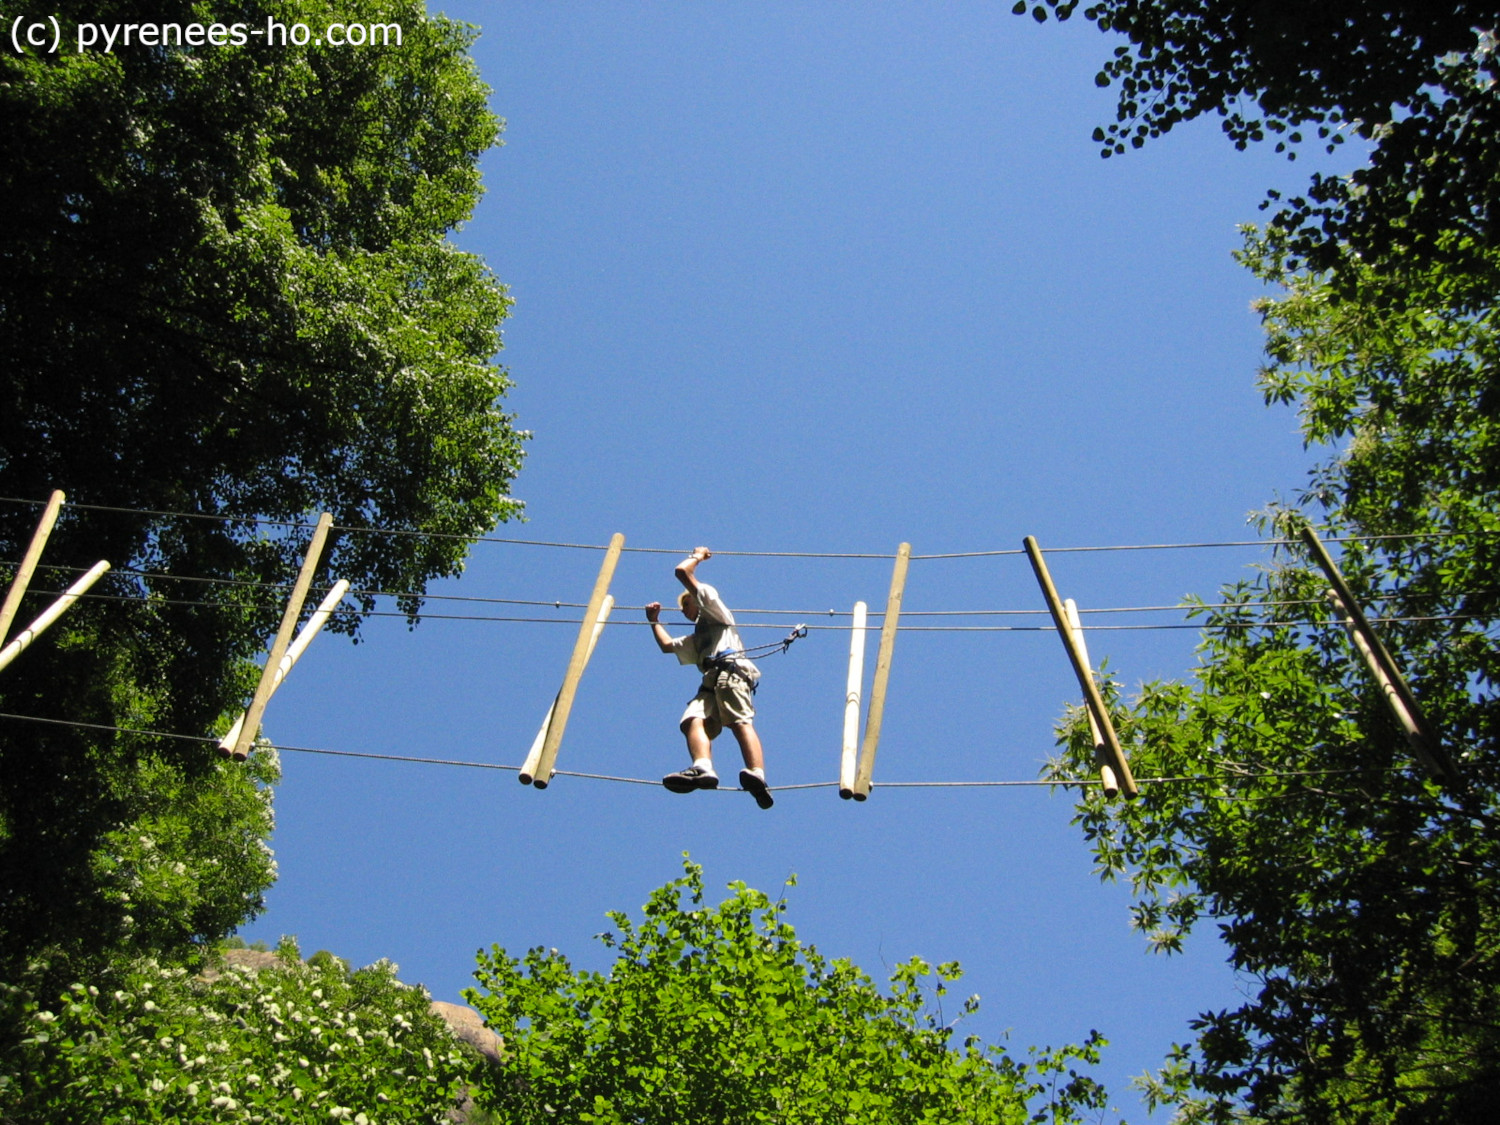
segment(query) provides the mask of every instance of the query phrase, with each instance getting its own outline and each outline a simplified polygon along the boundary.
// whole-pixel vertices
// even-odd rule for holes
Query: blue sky
[[[529,515],[497,536],[594,545],[622,531],[629,547],[890,554],[905,540],[917,554],[1014,549],[1031,533],[1046,547],[1245,540],[1245,513],[1298,488],[1310,463],[1289,411],[1265,409],[1253,384],[1261,353],[1254,280],[1229,257],[1267,188],[1300,186],[1313,167],[1234,148],[1206,121],[1124,157],[1102,162],[1088,134],[1113,116],[1113,96],[1092,81],[1114,43],[1080,20],[1041,28],[1003,3],[726,3],[460,3],[446,10],[484,28],[474,52],[508,132],[485,162],[487,195],[458,241],[484,257],[517,299],[502,356],[516,383],[508,405],[534,437],[516,489]],[[546,792],[520,787],[512,773],[284,753],[275,845],[282,876],[248,939],[288,934],[361,963],[388,956],[440,998],[458,999],[480,946],[554,946],[599,969],[606,909],[634,910],[692,854],[714,889],[739,879],[773,893],[795,872],[789,917],[803,938],[881,978],[898,959],[960,960],[983,1005],[969,1029],[1014,1047],[1081,1040],[1095,1027],[1112,1041],[1101,1074],[1126,1118],[1146,1119],[1127,1078],[1157,1065],[1197,1011],[1235,1003],[1238,987],[1210,933],[1177,958],[1153,957],[1129,928],[1125,890],[1099,883],[1064,794],[1037,788],[894,789],[886,781],[1033,780],[1053,747],[1052,727],[1078,689],[1054,633],[908,631],[898,641],[872,798],[843,803],[830,788],[785,792],[769,813],[738,792],[674,796],[658,787],[559,777]],[[269,707],[265,731],[280,744],[519,765],[558,686],[577,630],[565,624],[376,618],[358,643],[321,638]],[[695,677],[655,650],[638,609],[619,609],[584,678],[558,767],[650,779],[687,764],[674,724]],[[773,785],[836,781],[848,643],[846,632],[820,631],[764,664],[759,721]],[[1054,555],[1057,585],[1086,608],[1171,604],[1240,576],[1259,548]],[[735,608],[825,611],[885,602],[891,561],[721,555],[702,569]],[[598,552],[483,542],[447,595],[584,602],[601,559]],[[1044,608],[1024,557],[913,561],[907,611]],[[1088,643],[1130,685],[1192,669],[1192,631],[1094,631]],[[672,554],[626,553],[612,588],[624,608],[673,596]],[[577,618],[578,612],[431,602],[435,614]],[[1107,618],[1119,624],[1180,621],[1161,614]],[[786,627],[790,619],[741,611],[741,620]]]

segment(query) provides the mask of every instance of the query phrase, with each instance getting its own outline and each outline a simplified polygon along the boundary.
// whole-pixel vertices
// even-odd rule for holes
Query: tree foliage
[[[599,936],[617,957],[607,975],[575,970],[556,950],[533,949],[518,961],[498,947],[480,954],[476,977],[484,988],[465,995],[506,1042],[505,1064],[486,1073],[479,1100],[507,1122],[707,1123],[756,1122],[1073,1122],[1082,1109],[1103,1109],[1104,1091],[1072,1064],[1096,1062],[1102,1039],[1043,1053],[1030,1065],[968,1037],[955,1044],[955,1026],[978,1007],[972,996],[950,1014],[942,1008],[950,984],[962,975],[956,962],[937,967],[931,1012],[922,984],[934,971],[918,958],[895,967],[886,996],[854,964],[828,960],[800,941],[783,917],[784,906],[737,882],[719,907],[705,906],[700,867],[687,862],[685,876],[652,893],[638,925],[619,912],[609,915],[617,931]]]
[[[459,572],[469,540],[519,510],[508,496],[523,438],[500,405],[508,380],[493,360],[509,298],[481,261],[447,240],[479,198],[478,160],[500,129],[466,50],[472,31],[426,12],[419,0],[242,0],[228,5],[165,0],[24,0],[6,7],[6,21],[59,21],[61,49],[0,50],[0,498],[0,555],[18,560],[35,522],[38,502],[58,486],[70,497],[21,618],[97,558],[116,567],[90,600],[0,677],[0,711],[71,723],[202,735],[247,699],[258,657],[308,539],[307,515],[331,510],[336,526],[324,570],[365,591],[396,590],[413,613],[428,579]],[[61,950],[180,956],[255,911],[270,871],[259,856],[265,811],[203,745],[5,719],[0,730],[0,974],[17,972],[40,951],[55,965]],[[132,842],[193,809],[194,830],[174,833],[175,862],[196,873],[236,866],[238,882],[200,881],[171,925],[153,927],[116,884],[144,862]],[[75,49],[80,21],[113,25],[216,22],[309,27],[309,42]],[[399,24],[400,44],[333,47],[320,34],[331,21]],[[350,613],[333,627],[354,631]]]
[[[1119,85],[1116,121],[1094,131],[1104,156],[1122,153],[1201,115],[1216,114],[1236,147],[1274,138],[1277,149],[1295,157],[1298,145],[1318,143],[1332,150],[1352,135],[1370,146],[1370,162],[1347,177],[1315,175],[1306,195],[1284,201],[1274,223],[1290,235],[1290,249],[1317,269],[1334,268],[1352,249],[1365,258],[1456,260],[1472,271],[1489,259],[1478,250],[1495,246],[1500,194],[1500,65],[1495,53],[1500,7],[1491,0],[1389,0],[1385,2],[1270,0],[1248,4],[1203,0],[1095,0],[1082,14],[1102,30],[1126,36],[1096,77],[1099,86]],[[1015,11],[1066,19],[1079,7],[1076,0],[1018,2]]]
[[[1500,560],[1500,391],[1495,296],[1500,284],[1500,62],[1495,53],[1500,6],[1491,2],[1219,3],[1208,0],[1099,0],[1082,13],[1103,30],[1126,36],[1096,80],[1119,88],[1116,122],[1095,132],[1106,156],[1140,146],[1193,118],[1216,113],[1236,146],[1269,140],[1294,157],[1299,145],[1362,139],[1370,158],[1348,177],[1315,176],[1305,196],[1282,200],[1266,231],[1250,236],[1245,264],[1285,294],[1260,306],[1268,334],[1267,400],[1298,405],[1307,442],[1335,450],[1295,507],[1271,506],[1262,523],[1284,537],[1313,517],[1343,540],[1341,565],[1365,604],[1388,621],[1380,628],[1466,778],[1462,792],[1444,792],[1422,773],[1323,598],[1325,583],[1293,545],[1258,576],[1222,590],[1218,606],[1198,608],[1207,628],[1194,682],[1148,684],[1127,708],[1108,685],[1139,772],[1193,780],[1148,787],[1138,803],[1118,807],[1086,795],[1078,814],[1106,875],[1133,879],[1136,921],[1157,948],[1174,951],[1201,917],[1215,918],[1249,989],[1242,1006],[1200,1016],[1196,1038],[1147,1089],[1195,1118],[1406,1122],[1489,1121],[1500,1092],[1500,953],[1496,837],[1496,565]],[[1073,714],[1058,777],[1088,768],[1089,735]],[[1038,20],[1072,15],[1072,0],[1043,0],[1030,9]]]
[[[1107,876],[1128,875],[1136,889],[1135,921],[1156,947],[1174,951],[1200,917],[1214,918],[1250,990],[1241,1007],[1200,1016],[1194,1045],[1182,1048],[1149,1092],[1213,1120],[1232,1120],[1246,1109],[1258,1118],[1315,1122],[1478,1122],[1491,1120],[1500,1098],[1500,659],[1500,592],[1493,584],[1500,552],[1500,328],[1492,309],[1474,310],[1468,279],[1437,266],[1393,278],[1367,267],[1334,289],[1323,276],[1287,274],[1284,237],[1252,235],[1245,260],[1262,278],[1286,285],[1283,297],[1261,303],[1271,361],[1261,380],[1268,400],[1298,404],[1307,441],[1335,447],[1299,502],[1342,541],[1341,568],[1383,624],[1378,626],[1465,778],[1461,791],[1445,792],[1422,771],[1323,598],[1326,582],[1292,547],[1260,575],[1221,591],[1220,607],[1199,609],[1207,625],[1195,682],[1148,684],[1118,718],[1140,775],[1186,777],[1190,783],[1150,786],[1129,806],[1085,795],[1077,815]],[[1090,737],[1074,716],[1059,777],[1087,768]],[[1265,523],[1285,535],[1307,517],[1299,508],[1271,508]]]
[[[251,26],[379,19],[401,25],[400,46],[244,45],[0,55],[0,98],[8,128],[0,138],[0,196],[7,218],[0,246],[0,365],[8,385],[0,435],[0,481],[9,496],[41,497],[58,485],[82,502],[291,519],[327,507],[340,526],[451,532],[455,541],[344,534],[334,546],[332,569],[362,588],[418,589],[429,575],[453,573],[469,537],[515,509],[504,493],[517,465],[517,438],[497,402],[507,383],[492,362],[507,298],[479,260],[446,241],[479,196],[477,157],[495,142],[498,126],[465,48],[471,33],[407,0],[331,4],[313,0],[265,0],[221,7]],[[84,531],[103,557],[288,564],[300,537],[260,545],[265,559],[248,558],[243,527],[89,519]],[[66,45],[78,20],[167,23],[205,19],[213,5],[114,3],[13,4],[9,17],[61,19]]]
[[[426,992],[402,984],[387,961],[351,973],[340,959],[321,953],[302,965],[289,945],[282,968],[221,967],[202,977],[149,961],[133,964],[121,978],[104,987],[74,983],[57,996],[35,997],[9,986],[0,999],[23,1030],[19,1044],[0,1057],[0,1118],[66,1125],[233,1122],[432,1124],[445,1119],[478,1068],[430,1009]]]

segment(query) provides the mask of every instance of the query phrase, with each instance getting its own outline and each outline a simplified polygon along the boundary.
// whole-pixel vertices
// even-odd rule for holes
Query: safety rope
[[[784,654],[797,639],[807,636],[809,631],[807,625],[799,623],[780,641],[760,645],[738,650],[716,654],[716,659],[722,659],[742,657],[753,660],[776,654]]]

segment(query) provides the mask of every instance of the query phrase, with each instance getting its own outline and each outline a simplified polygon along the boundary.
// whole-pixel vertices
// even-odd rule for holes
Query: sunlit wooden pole
[[[1440,737],[1428,721],[1399,667],[1370,624],[1351,588],[1315,531],[1305,524],[1300,533],[1312,556],[1333,588],[1329,596],[1372,674],[1397,723],[1401,726],[1414,752],[1427,770],[1443,785],[1456,786],[1461,782],[1457,769],[1442,746]]]
[[[522,784],[532,784],[535,779],[546,737],[554,716],[557,704],[556,698],[549,709],[521,768],[518,777]],[[592,656],[594,649],[615,604],[613,595],[605,597],[594,625],[585,657],[585,666]]]
[[[1076,643],[1070,621],[1050,575],[1035,537],[1025,536],[1022,545],[1031,563],[1057,630],[1063,642],[1088,707],[1097,723],[1103,740],[1109,764],[1116,773],[1121,792],[1128,798],[1136,798],[1139,792],[1107,709],[1084,654]]]
[[[546,788],[550,780],[581,677],[588,660],[594,628],[603,606],[625,539],[624,534],[616,533],[610,542],[580,627],[563,683],[554,703],[553,712],[532,777],[532,784],[539,789]]]
[[[17,570],[3,604],[0,608],[0,643],[6,638],[48,538],[54,526],[66,497],[62,490],[54,490],[43,512],[28,548]]]
[[[1098,723],[1091,708],[1086,705],[1085,710],[1094,749],[1094,762],[1099,771],[1103,791],[1106,797],[1113,798],[1119,793],[1118,780],[1110,764],[1107,749]],[[1075,643],[1092,675],[1092,664],[1087,652],[1085,638],[1076,604],[1072,598],[1064,599],[1064,607]]]
[[[853,608],[840,770],[839,794],[841,798],[848,799],[854,796],[858,745],[860,706],[864,659],[867,637],[867,604],[857,600]]]
[[[901,543],[897,552],[883,624],[867,714],[865,732],[852,789],[852,798],[862,801],[867,799],[872,787],[873,769],[880,736],[890,669],[911,552],[910,543]]]
[[[349,589],[349,581],[340,579],[331,589],[309,620],[298,633],[280,662],[271,688],[272,694],[278,688],[328,620]],[[236,719],[230,730],[218,744],[219,753],[227,758],[232,756],[244,723],[245,714],[243,711]]]
[[[332,522],[331,513],[324,512],[320,516],[314,529],[310,544],[286,607],[282,621],[253,697],[245,712],[239,736],[231,751],[231,757],[240,761],[247,759],[272,691],[279,675],[281,662],[286,653],[324,548]]]
[[[62,595],[25,629],[18,633],[12,641],[0,650],[0,671],[5,668],[93,585],[111,567],[107,561],[100,561],[68,588]]]

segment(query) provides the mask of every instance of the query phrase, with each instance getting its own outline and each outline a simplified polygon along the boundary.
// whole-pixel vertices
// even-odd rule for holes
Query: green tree
[[[1095,0],[1081,13],[1102,30],[1126,37],[1097,75],[1098,86],[1119,85],[1116,121],[1094,131],[1104,156],[1123,153],[1204,114],[1217,115],[1236,147],[1275,138],[1276,148],[1293,156],[1304,141],[1333,149],[1351,135],[1370,147],[1369,163],[1347,177],[1315,175],[1306,195],[1284,201],[1274,223],[1290,235],[1289,248],[1318,269],[1333,268],[1353,249],[1365,260],[1416,258],[1462,263],[1470,272],[1491,263],[1484,250],[1494,247],[1500,211],[1500,62],[1495,53],[1500,7],[1491,0],[1388,0],[1384,2],[1269,0],[1247,4],[1208,0]],[[1066,20],[1078,9],[1078,0],[1019,0],[1015,12]]]
[[[797,939],[779,904],[737,882],[719,907],[705,906],[700,867],[687,862],[685,876],[652,893],[638,925],[619,912],[609,915],[618,932],[599,936],[618,955],[608,975],[576,970],[555,950],[532,949],[520,962],[498,947],[479,954],[478,989],[465,995],[506,1043],[504,1064],[485,1073],[478,1100],[507,1122],[712,1123],[763,1122],[1073,1122],[1081,1109],[1103,1109],[1104,1090],[1070,1064],[1097,1061],[1101,1039],[1040,1054],[1033,1064],[1018,1063],[996,1047],[983,1048],[973,1036],[954,1044],[955,1025],[978,1007],[976,996],[945,1013],[947,986],[962,975],[956,962],[937,967],[931,1012],[922,983],[933,971],[918,958],[895,967],[888,997],[849,961],[829,961]]]
[[[35,587],[58,590],[73,571],[104,557],[116,567],[94,598],[0,676],[0,711],[54,720],[202,735],[247,698],[257,659],[308,539],[308,514],[329,509],[337,523],[325,570],[364,591],[396,590],[412,614],[429,579],[459,572],[469,541],[519,510],[508,494],[523,439],[499,404],[508,380],[493,360],[509,298],[483,264],[448,241],[480,195],[478,161],[500,130],[467,50],[473,31],[426,12],[418,0],[241,0],[237,2],[22,0],[6,8],[7,26],[58,20],[60,49],[0,47],[0,497],[42,500],[54,486],[70,495]],[[203,745],[9,719],[0,724],[0,975],[14,977],[31,959],[147,952],[177,958],[255,912],[271,870],[263,858],[264,804]],[[215,863],[240,875],[217,885],[201,878],[172,924],[150,925],[118,881],[139,874],[141,836],[155,840],[155,858],[199,875]],[[308,27],[308,41],[134,44],[79,48],[81,23],[192,26]],[[0,555],[19,559],[38,510],[0,502]],[[334,47],[321,34],[331,21],[399,26],[380,46]],[[160,833],[150,823],[190,816],[195,829]],[[167,882],[153,917],[171,913]],[[333,627],[352,633],[357,618],[348,612]]]
[[[1285,285],[1284,296],[1262,302],[1270,362],[1261,380],[1268,400],[1298,404],[1307,441],[1335,449],[1299,503],[1342,541],[1341,566],[1366,605],[1388,620],[1379,627],[1465,778],[1461,790],[1447,792],[1422,772],[1323,598],[1326,583],[1293,546],[1262,574],[1221,591],[1220,605],[1199,609],[1207,625],[1195,682],[1149,684],[1117,717],[1139,774],[1191,779],[1148,787],[1133,805],[1082,796],[1077,815],[1107,877],[1128,876],[1136,889],[1135,921],[1156,948],[1173,951],[1202,916],[1216,920],[1234,966],[1250,983],[1245,1004],[1198,1018],[1195,1039],[1149,1087],[1152,1098],[1177,1102],[1193,1117],[1321,1122],[1488,1122],[1500,1100],[1500,667],[1496,575],[1500,557],[1500,331],[1493,309],[1475,311],[1469,279],[1435,265],[1394,278],[1366,266],[1333,289],[1325,277],[1288,273],[1286,239],[1275,232],[1251,237],[1245,259],[1261,278]],[[1073,715],[1057,777],[1088,769],[1089,735]],[[1307,516],[1297,508],[1271,508],[1266,524],[1286,536]]]
[[[219,967],[200,977],[149,961],[136,963],[105,987],[75,983],[56,996],[37,998],[9,986],[0,998],[23,1033],[18,1045],[0,1055],[0,1119],[70,1125],[269,1121],[292,1123],[430,1123],[444,1120],[472,1079],[478,1062],[458,1045],[431,1009],[426,991],[401,984],[388,961],[351,973],[339,959],[321,953],[302,965],[288,946],[282,968]]]

